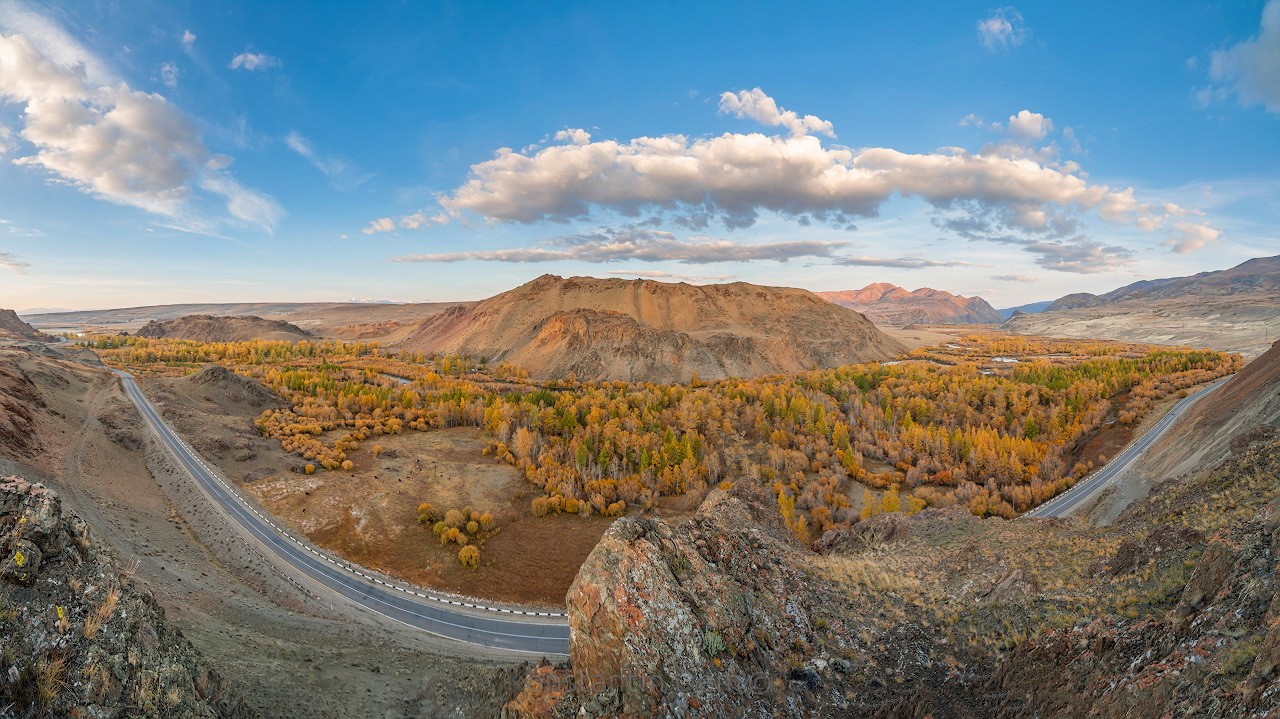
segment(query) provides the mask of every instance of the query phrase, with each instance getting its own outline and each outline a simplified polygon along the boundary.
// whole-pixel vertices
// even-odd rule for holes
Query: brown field
[[[148,378],[143,382],[145,391],[192,444],[247,494],[312,542],[347,559],[420,586],[491,600],[559,607],[581,564],[612,521],[612,517],[568,515],[533,518],[529,501],[540,493],[511,466],[481,455],[487,438],[479,428],[458,428],[381,437],[382,456],[372,456],[373,441],[352,453],[355,471],[302,473],[303,461],[282,451],[277,441],[259,437],[251,424],[263,408],[230,397],[227,392],[181,379]],[[442,510],[467,506],[492,513],[497,531],[483,542],[480,568],[465,570],[457,561],[457,545],[441,546],[428,526],[417,523],[417,506],[425,501]],[[702,496],[664,498],[657,514],[675,519],[695,509]]]
[[[385,453],[374,458],[369,445],[351,454],[357,468],[352,473],[324,472],[309,476],[287,471],[244,485],[245,491],[285,522],[317,544],[354,562],[420,585],[489,599],[559,606],[579,566],[611,522],[611,518],[570,516],[534,518],[528,504],[537,491],[512,467],[481,455],[486,436],[476,428],[456,428],[379,438]],[[441,546],[429,526],[417,523],[417,506],[425,501],[442,510],[469,506],[493,514],[496,532],[483,542],[480,569],[466,570],[457,562],[457,545]]]

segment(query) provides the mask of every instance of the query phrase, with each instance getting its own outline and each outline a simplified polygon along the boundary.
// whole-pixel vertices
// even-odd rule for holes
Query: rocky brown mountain
[[[688,381],[695,372],[702,379],[758,376],[888,359],[904,351],[903,345],[881,332],[859,314],[831,304],[805,290],[736,283],[700,286],[652,281],[546,276],[473,305],[452,308],[425,320],[398,345],[402,349],[478,356],[523,367],[536,377],[565,377],[572,373],[580,380],[598,379],[670,382]]]
[[[284,320],[269,320],[254,316],[234,316],[186,315],[173,320],[149,322],[137,331],[137,336],[148,338],[168,338],[210,342],[222,342],[243,341],[255,339],[297,341],[313,337],[310,333]]]
[[[43,341],[49,338],[35,330],[32,326],[25,322],[11,309],[0,309],[0,338],[4,338],[34,341]]]
[[[1015,333],[1073,337],[1087,337],[1166,344],[1203,346],[1255,356],[1262,354],[1280,333],[1280,256],[1252,259],[1226,270],[1199,273],[1191,276],[1139,281],[1100,295],[1076,293],[1057,299],[1041,314],[1022,314],[1007,321],[1001,328]]]
[[[878,324],[902,326],[913,324],[971,324],[998,323],[1002,319],[1000,313],[981,297],[964,297],[928,287],[910,291],[889,283],[874,283],[860,290],[821,292],[816,294],[829,301],[860,312]]]

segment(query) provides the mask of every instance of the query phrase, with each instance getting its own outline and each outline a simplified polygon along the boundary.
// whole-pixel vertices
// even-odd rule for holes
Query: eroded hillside
[[[698,286],[677,283],[548,275],[469,307],[459,306],[427,319],[397,346],[404,350],[476,356],[517,365],[536,377],[669,382],[685,382],[695,375],[702,378],[749,377],[887,359],[905,350],[901,344],[879,331],[861,315],[830,304],[804,290],[757,286],[744,283]]]

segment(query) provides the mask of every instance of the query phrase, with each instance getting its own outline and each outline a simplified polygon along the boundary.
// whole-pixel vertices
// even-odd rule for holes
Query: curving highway
[[[265,551],[316,583],[364,609],[433,634],[494,649],[544,655],[567,655],[569,631],[564,613],[489,606],[461,598],[434,595],[376,577],[356,565],[337,560],[289,533],[243,498],[166,424],[129,374],[115,369],[125,392],[159,438],[209,498],[237,524],[261,543]]]
[[[1200,391],[1181,400],[1155,425],[1099,471],[1082,481],[1066,492],[1025,513],[1023,517],[1049,518],[1066,516],[1127,468],[1156,441],[1193,405],[1227,380],[1229,376],[1215,381]]]

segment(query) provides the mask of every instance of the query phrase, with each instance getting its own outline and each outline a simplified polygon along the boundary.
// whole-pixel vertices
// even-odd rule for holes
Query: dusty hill
[[[905,350],[901,344],[879,331],[861,315],[830,304],[808,291],[737,283],[704,286],[648,281],[547,275],[471,306],[458,306],[423,321],[399,346],[405,349],[471,355],[521,366],[537,377],[564,377],[572,372],[580,379],[610,379],[669,382],[689,380],[693,372],[705,379],[799,371],[889,358]]]
[[[1163,344],[1188,344],[1258,356],[1280,333],[1280,256],[1251,259],[1233,268],[1188,276],[1137,282],[1104,294],[1075,293],[1055,300],[1042,314],[1025,314],[1010,319],[1001,327],[1015,333],[1125,340]]]
[[[137,331],[138,337],[181,339],[208,342],[227,342],[257,339],[296,341],[312,337],[310,333],[290,323],[280,320],[268,320],[255,316],[229,317],[218,317],[207,315],[189,315],[165,322],[151,321]]]
[[[13,310],[7,309],[0,309],[0,338],[37,341],[46,340],[46,336],[36,331],[32,326],[21,320]]]
[[[851,290],[816,293],[821,297],[836,304],[861,312],[875,323],[902,326],[913,324],[955,324],[996,323],[1002,320],[1000,313],[981,297],[965,297],[929,288],[922,288],[912,291],[887,283],[874,283],[860,290]]]

